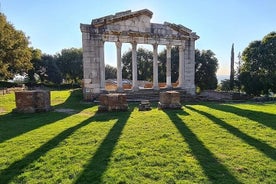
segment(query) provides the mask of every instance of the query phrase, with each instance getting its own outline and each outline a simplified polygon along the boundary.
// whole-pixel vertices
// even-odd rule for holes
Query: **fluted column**
[[[157,50],[158,48],[158,44],[153,44],[153,89],[157,90],[159,89],[158,78],[158,54]]]
[[[116,41],[117,57],[117,90],[118,92],[122,92],[123,91],[122,76],[122,69],[121,62],[122,64],[121,51],[122,43],[118,41],[117,43]]]
[[[166,60],[166,87],[168,88],[172,88],[171,77],[171,45],[167,45]]]
[[[100,90],[105,90],[105,66],[104,51],[104,42],[102,41],[100,41],[99,44],[100,63]]]
[[[182,90],[184,87],[184,53],[185,45],[185,41],[183,41],[182,45],[179,46],[179,75],[178,82],[179,80],[178,88],[179,86]]]
[[[132,44],[132,90],[134,91],[138,91],[139,89],[137,82],[137,44],[138,43],[134,42]]]

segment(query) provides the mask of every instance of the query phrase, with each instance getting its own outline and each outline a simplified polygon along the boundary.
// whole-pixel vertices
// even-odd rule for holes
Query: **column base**
[[[159,86],[153,86],[153,90],[159,90],[160,89]]]
[[[123,87],[117,87],[117,90],[115,91],[120,92],[124,92],[124,91]]]
[[[187,94],[194,95],[196,94],[196,90],[195,87],[184,87],[183,89],[185,90]]]
[[[172,89],[173,88],[172,85],[166,85],[166,89]]]
[[[139,87],[137,86],[133,86],[131,90],[134,91],[139,91]]]

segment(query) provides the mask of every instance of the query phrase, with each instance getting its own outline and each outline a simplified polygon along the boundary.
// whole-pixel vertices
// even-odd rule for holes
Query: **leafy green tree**
[[[143,48],[138,48],[137,53],[137,74],[138,80],[143,80],[152,81],[153,77],[153,56],[152,52],[147,50]],[[132,52],[130,49],[129,51],[123,54],[122,59],[123,67],[122,72],[123,78],[130,79],[132,79]]]
[[[208,89],[216,89],[218,81],[217,80],[216,74],[218,67],[218,61],[214,53],[210,50],[201,50],[203,51],[196,50],[195,53],[195,83],[201,90]]]
[[[178,47],[172,47],[171,52],[171,78],[172,82],[176,82],[178,80],[179,72],[179,52]],[[159,62],[160,60],[159,69],[159,81],[164,82],[166,81],[166,49],[163,50],[163,51],[159,53]]]
[[[65,79],[67,83],[70,82],[76,83],[81,81],[80,80],[82,79],[83,75],[82,51],[82,49],[72,48],[68,49],[63,49],[60,53],[56,55],[56,59],[57,65],[59,68],[63,79]]]
[[[45,67],[45,74],[42,78],[44,79],[41,81],[46,81],[51,82],[56,84],[60,84],[62,81],[62,74],[58,66],[57,65],[56,58],[54,56],[50,55],[48,55],[44,54],[41,59],[42,59],[42,64],[44,69]]]
[[[28,47],[29,42],[28,39],[23,32],[15,29],[13,25],[8,22],[7,22],[6,18],[4,14],[0,13],[0,79],[11,79],[16,74],[20,74],[26,72],[30,69],[32,68],[32,63],[30,62],[32,53],[31,54],[31,50]]]
[[[33,68],[29,70],[28,71],[28,82],[32,83],[36,83],[37,82],[35,77],[37,74],[38,76],[40,72],[41,62],[41,58],[42,54],[41,50],[37,49],[31,48],[32,56],[31,62],[33,66]]]
[[[107,64],[105,67],[105,78],[108,79],[115,79],[117,76],[117,68],[116,68],[112,66]]]
[[[258,95],[263,94],[267,94],[271,91],[275,93],[276,91],[276,51],[276,32],[272,32],[267,35],[260,41],[255,41],[251,42],[247,48],[243,51],[242,56],[243,63],[241,67],[241,72],[239,76],[239,80],[242,86],[244,91],[249,94]]]

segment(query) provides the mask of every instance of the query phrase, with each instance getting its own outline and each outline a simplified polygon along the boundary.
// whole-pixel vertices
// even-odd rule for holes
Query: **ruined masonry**
[[[179,74],[178,87],[193,95],[195,91],[194,77],[195,73],[195,40],[199,39],[199,36],[191,30],[181,25],[178,25],[166,22],[164,24],[150,23],[153,13],[147,9],[133,12],[129,10],[100,18],[96,19],[93,19],[91,24],[81,24],[80,27],[82,34],[83,58],[83,70],[84,74],[83,83],[83,92],[85,100],[90,100],[105,91],[105,72],[104,49],[104,42],[114,42],[117,49],[117,92],[123,92],[122,77],[122,72],[121,49],[123,43],[130,43],[132,46],[132,91],[138,91],[139,89],[137,82],[137,44],[149,44],[153,46],[153,90],[159,90],[158,79],[158,67],[157,54],[158,45],[165,45],[167,49],[166,78],[166,86],[169,90],[172,86],[171,75],[171,49],[174,45],[179,47]]]

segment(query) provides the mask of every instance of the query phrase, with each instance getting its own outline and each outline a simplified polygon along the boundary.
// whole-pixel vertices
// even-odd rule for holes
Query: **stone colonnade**
[[[179,48],[179,82],[178,87],[184,90],[186,85],[190,88],[194,88],[194,83],[193,85],[194,77],[192,74],[189,74],[189,69],[193,68],[194,58],[194,44],[192,40],[188,41],[182,41],[182,45],[178,46]],[[122,71],[122,59],[121,54],[122,42],[118,41],[114,43],[116,44],[117,61],[117,91],[120,92],[125,91],[123,90]],[[137,43],[133,42],[135,43],[131,43],[132,47],[132,90],[135,91],[139,90],[137,82]],[[158,44],[152,44],[153,48],[153,90],[159,90],[158,73]],[[172,88],[171,73],[171,52],[172,44],[168,44],[166,47],[166,88],[170,89]],[[185,76],[185,66],[190,68],[186,69],[187,73]],[[188,42],[188,44],[184,43]],[[104,61],[101,62],[104,63]]]
[[[188,93],[195,94],[194,73],[195,75],[195,42],[199,37],[191,30],[181,25],[172,24],[167,22],[163,24],[149,23],[153,13],[146,9],[134,12],[128,11],[116,13],[116,14],[92,20],[92,24],[81,24],[83,55],[83,72],[84,72],[83,87],[84,99],[91,99],[91,95],[98,94],[105,90],[105,72],[104,49],[104,42],[115,42],[117,52],[117,91],[121,92],[123,91],[122,68],[122,63],[121,52],[123,43],[130,43],[132,46],[132,91],[138,91],[139,89],[137,79],[137,44],[148,44],[153,46],[153,90],[159,90],[158,79],[158,55],[157,51],[159,45],[165,45],[167,50],[166,73],[166,88],[172,88],[171,73],[171,48],[176,45],[179,49],[179,82],[178,87],[185,90]]]

